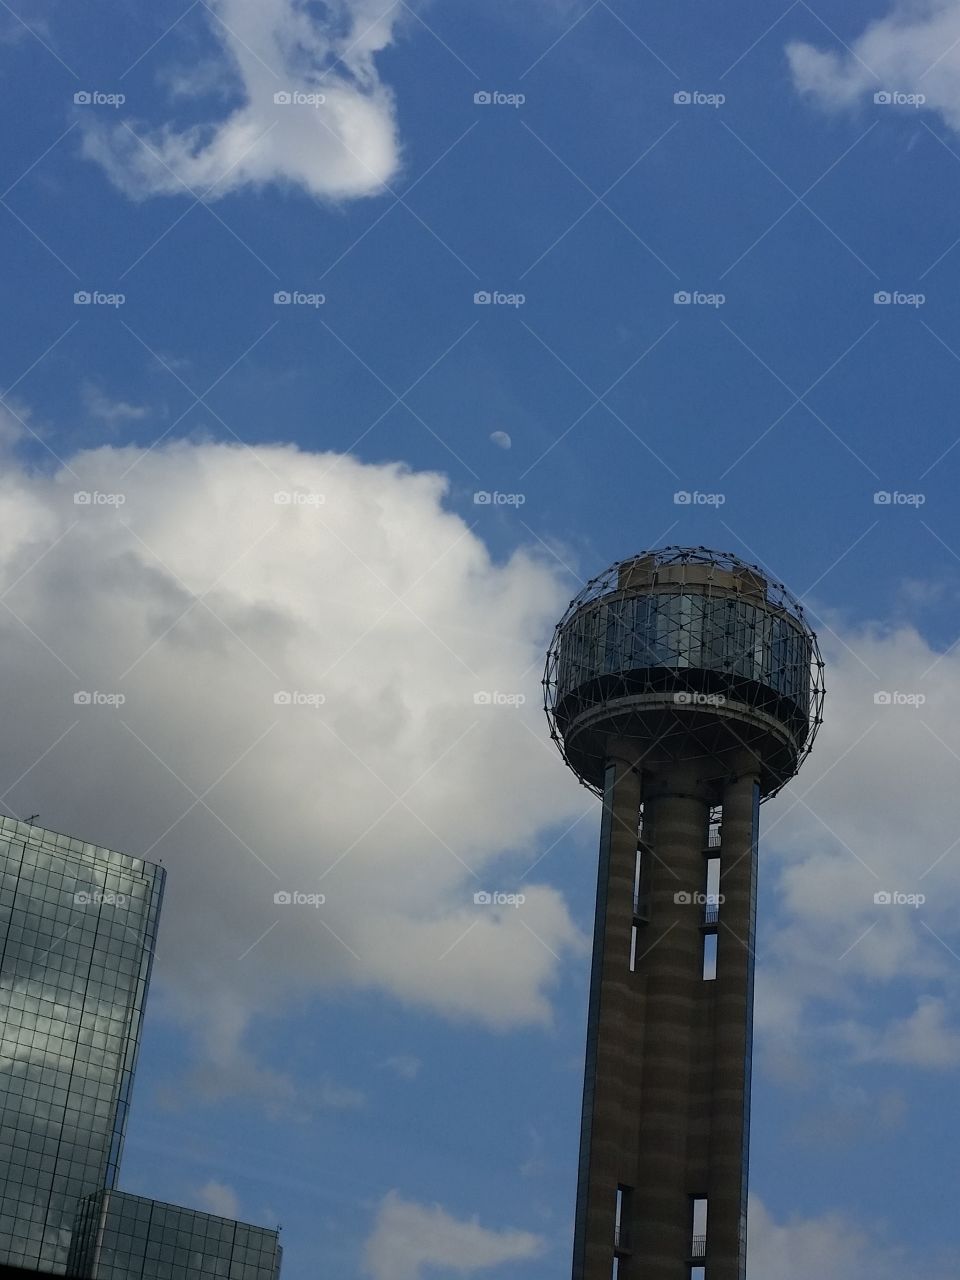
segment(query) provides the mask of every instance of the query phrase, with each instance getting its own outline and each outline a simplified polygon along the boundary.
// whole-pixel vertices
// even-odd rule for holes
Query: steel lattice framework
[[[824,666],[815,634],[807,624],[801,604],[782,584],[770,581],[761,569],[732,554],[695,547],[670,546],[617,562],[589,582],[571,603],[556,629],[544,672],[545,706],[552,734],[565,760],[583,784],[599,795],[607,742],[612,734],[631,738],[662,758],[699,757],[722,766],[723,757],[738,745],[754,750],[762,761],[761,790],[765,799],[775,794],[794,775],[811,748],[823,716]]]

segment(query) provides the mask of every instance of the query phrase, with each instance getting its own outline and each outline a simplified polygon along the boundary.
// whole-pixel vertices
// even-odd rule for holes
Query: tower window
[[[632,1188],[618,1184],[616,1196],[615,1227],[614,1245],[617,1253],[628,1251],[630,1247],[630,1227]]]
[[[702,977],[704,981],[711,981],[716,979],[717,967],[718,937],[717,933],[708,933],[703,935],[703,964]]]
[[[694,1196],[691,1202],[691,1228],[692,1226],[690,1256],[694,1260],[706,1258],[707,1222],[707,1198],[702,1196]]]

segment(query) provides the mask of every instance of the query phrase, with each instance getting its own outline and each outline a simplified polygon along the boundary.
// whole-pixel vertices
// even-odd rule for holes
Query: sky
[[[597,803],[561,764],[539,704],[543,654],[570,597],[611,562],[662,544],[715,546],[759,565],[801,598],[827,660],[825,725],[800,775],[762,810],[749,1280],[888,1280],[941,1271],[954,1243],[953,1077],[960,1062],[960,846],[952,805],[960,757],[960,532],[955,512],[960,442],[960,2],[628,6],[621,1],[210,0],[27,5],[0,4],[0,87],[6,119],[0,189],[6,316],[0,360],[0,680],[9,731],[0,742],[0,801],[9,813],[165,864],[169,880],[120,1185],[130,1191],[282,1227],[285,1280],[551,1279],[569,1270],[598,829]],[[503,905],[474,903],[476,892],[523,896]]]

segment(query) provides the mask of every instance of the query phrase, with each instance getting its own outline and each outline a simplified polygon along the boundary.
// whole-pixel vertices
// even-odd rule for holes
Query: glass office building
[[[279,1275],[281,1256],[278,1232],[108,1189],[86,1199],[79,1210],[68,1271],[87,1280],[204,1280],[208,1277],[221,1277],[225,1280],[275,1280]]]
[[[163,887],[163,869],[142,860],[0,816],[0,1222],[0,1262],[60,1273],[65,1272],[73,1222],[81,1199],[116,1182]]]

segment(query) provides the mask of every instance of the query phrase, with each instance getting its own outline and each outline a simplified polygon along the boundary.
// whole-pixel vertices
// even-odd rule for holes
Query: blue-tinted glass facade
[[[61,1272],[65,1271],[74,1216],[82,1198],[115,1183],[155,939],[164,877],[161,867],[8,818],[0,818],[0,1223],[0,1262]]]
[[[562,630],[556,691],[559,698],[598,677],[661,668],[711,671],[752,681],[805,708],[810,696],[811,643],[803,627],[794,619],[763,604],[731,596],[691,591],[652,591],[637,595],[614,595],[581,608]]]
[[[225,1280],[276,1280],[280,1269],[281,1253],[278,1232],[120,1192],[104,1191],[86,1199],[79,1210],[69,1271],[88,1280],[203,1280],[207,1277],[221,1277]]]

